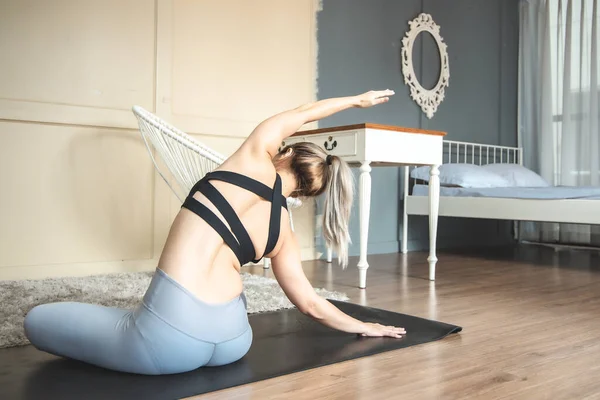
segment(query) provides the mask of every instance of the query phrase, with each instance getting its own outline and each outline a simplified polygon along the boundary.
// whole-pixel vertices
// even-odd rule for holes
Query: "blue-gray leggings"
[[[34,308],[27,314],[24,325],[26,336],[35,347],[48,353],[81,361],[105,368],[125,372],[151,375],[181,373],[205,366],[217,366],[231,363],[243,357],[249,350],[252,340],[252,331],[248,321],[245,298],[243,294],[233,300],[218,304],[204,303],[158,268],[141,303],[134,311],[74,302],[63,302],[40,305]]]

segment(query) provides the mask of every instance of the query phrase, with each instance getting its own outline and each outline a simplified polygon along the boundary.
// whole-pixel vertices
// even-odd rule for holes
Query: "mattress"
[[[480,197],[499,198],[551,200],[564,199],[600,199],[600,187],[594,186],[577,187],[567,186],[554,186],[550,187],[506,187],[484,188],[440,187],[440,196],[465,197]],[[429,189],[427,185],[418,184],[413,187],[413,196],[427,196]]]

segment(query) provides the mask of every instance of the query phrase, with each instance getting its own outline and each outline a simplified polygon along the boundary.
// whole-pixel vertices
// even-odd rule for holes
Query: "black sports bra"
[[[280,230],[281,208],[287,209],[287,203],[285,198],[282,194],[282,185],[280,177],[277,173],[273,189],[256,180],[240,174],[228,171],[215,171],[207,174],[194,185],[182,206],[193,212],[203,219],[222,237],[224,241],[232,250],[242,266],[250,261],[257,263],[267,254],[272,252],[278,241]],[[255,248],[247,232],[235,211],[221,193],[208,181],[217,180],[229,183],[245,189],[271,202],[271,206],[268,238],[266,248],[262,256],[256,259]],[[192,196],[198,191],[204,195],[217,209],[223,216],[229,225],[231,230],[207,207]]]

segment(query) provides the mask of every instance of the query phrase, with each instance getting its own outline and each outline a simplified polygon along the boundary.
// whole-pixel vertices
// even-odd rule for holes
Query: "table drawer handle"
[[[330,151],[336,148],[337,146],[337,141],[335,141],[334,142],[333,137],[329,136],[328,139],[328,141],[324,142],[324,148],[329,151]],[[332,142],[331,145],[331,147],[329,147],[328,142]]]

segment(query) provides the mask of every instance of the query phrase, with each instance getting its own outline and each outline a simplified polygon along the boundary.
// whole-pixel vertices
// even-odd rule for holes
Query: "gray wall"
[[[368,110],[349,110],[321,121],[320,126],[325,127],[363,122],[369,122],[447,131],[449,140],[471,141],[489,144],[516,145],[517,103],[518,9],[518,0],[323,0],[323,8],[318,17],[319,71],[318,98],[324,98],[356,94],[373,89],[394,89],[396,94],[389,103]],[[445,99],[432,119],[428,119],[411,99],[401,71],[401,40],[408,28],[408,22],[422,12],[429,13],[441,28],[441,35],[448,46],[450,74],[450,82]],[[372,191],[369,254],[396,252],[400,249],[402,219],[402,169],[394,167],[377,167],[372,170]],[[510,240],[510,224],[506,222],[465,219],[439,218],[438,248],[504,243]],[[439,56],[432,38],[419,35],[413,56],[417,75],[425,87],[432,87],[439,72]],[[428,249],[427,217],[410,217],[409,234],[409,250]],[[359,240],[358,207],[355,206],[351,226],[353,244],[350,253],[357,256]],[[358,183],[358,170],[355,174]]]

